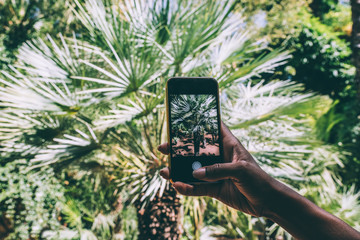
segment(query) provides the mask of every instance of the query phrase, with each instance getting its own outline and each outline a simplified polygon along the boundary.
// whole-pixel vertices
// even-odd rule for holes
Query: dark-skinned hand
[[[338,218],[320,208],[313,203],[290,188],[276,180],[263,171],[255,161],[251,155],[233,135],[227,127],[222,123],[221,130],[224,151],[224,163],[219,163],[214,165],[203,167],[193,172],[193,176],[201,180],[215,183],[209,184],[191,185],[181,182],[177,182],[173,183],[173,187],[181,194],[189,196],[207,196],[215,198],[227,205],[231,207],[254,216],[264,216],[269,218],[284,228],[297,239],[316,240],[320,239],[335,240],[341,239],[360,240],[360,233]],[[169,154],[169,145],[165,143],[159,146],[158,150],[165,154]],[[170,172],[168,168],[165,168],[160,171],[160,175],[166,179],[170,179]]]
[[[263,216],[267,210],[267,198],[270,196],[271,184],[276,184],[276,181],[260,168],[251,155],[242,145],[239,141],[222,122],[221,131],[224,151],[224,163],[203,167],[193,172],[194,177],[201,180],[211,182],[219,181],[218,183],[194,185],[190,185],[182,182],[176,182],[172,185],[178,193],[188,196],[209,196],[215,198],[231,207],[254,216]],[[158,150],[164,154],[169,154],[169,146],[167,142],[158,146]],[[166,179],[170,180],[170,173],[169,168],[165,168],[160,171],[160,175]]]

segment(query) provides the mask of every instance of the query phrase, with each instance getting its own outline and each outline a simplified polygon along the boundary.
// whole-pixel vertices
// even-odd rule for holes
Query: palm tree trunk
[[[2,212],[0,216],[0,239],[5,239],[9,233],[11,233],[13,231],[10,220],[5,217],[5,212]]]
[[[199,155],[200,145],[200,140],[197,138],[195,138],[194,141],[194,155],[197,156]]]
[[[195,131],[193,135],[194,143],[194,155],[197,156],[199,155],[200,147],[200,135],[198,131]]]
[[[138,200],[135,204],[137,208],[138,224],[139,235],[138,238],[140,240],[176,240],[180,239],[181,234],[179,229],[178,218],[180,206],[179,198],[177,197],[176,192],[173,188],[169,187],[169,189],[164,192],[162,197],[156,196],[145,208],[141,209],[142,204]]]
[[[351,0],[352,14],[353,27],[352,28],[352,40],[353,60],[354,64],[356,68],[355,83],[358,95],[359,100],[360,98],[360,0]]]

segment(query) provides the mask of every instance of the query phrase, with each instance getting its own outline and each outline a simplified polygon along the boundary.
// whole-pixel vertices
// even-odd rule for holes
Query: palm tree
[[[203,198],[193,199],[179,197],[159,175],[159,170],[167,164],[167,159],[156,151],[156,146],[165,141],[164,86],[167,79],[172,76],[209,76],[217,79],[221,90],[224,120],[242,140],[265,169],[274,176],[300,189],[306,189],[310,196],[332,175],[331,166],[342,163],[332,147],[326,147],[314,137],[312,124],[330,102],[327,98],[301,93],[301,86],[289,82],[257,83],[261,73],[270,72],[290,58],[288,52],[274,49],[265,55],[266,42],[253,40],[236,8],[235,1],[150,1],[140,0],[112,1],[88,0],[83,2],[75,0],[68,5],[88,33],[79,37],[75,34],[65,37],[60,34],[57,39],[47,35],[47,40],[34,40],[20,48],[17,64],[9,67],[12,71],[2,71],[0,91],[0,122],[2,127],[0,132],[1,164],[5,165],[20,159],[30,173],[41,173],[52,170],[56,179],[63,180],[65,174],[71,182],[81,182],[85,174],[88,183],[94,183],[96,174],[100,176],[102,184],[87,184],[93,189],[90,195],[108,196],[101,206],[96,203],[85,205],[84,194],[72,194],[78,200],[66,199],[59,212],[65,216],[65,222],[74,222],[65,229],[85,238],[114,238],[122,233],[118,227],[119,201],[125,208],[135,206],[138,219],[139,239],[179,239],[181,234],[199,237],[205,206],[211,201]],[[248,217],[239,217],[249,223],[237,232],[238,236],[252,235],[252,231],[245,231],[254,221]],[[189,216],[180,221],[181,212]],[[215,201],[216,207],[224,209]],[[359,203],[353,200],[353,206]]]
[[[194,148],[194,155],[199,156],[200,142],[205,136],[205,129],[207,132],[211,130],[213,136],[217,130],[217,108],[215,96],[209,95],[176,95],[171,97],[170,103],[171,105],[171,119],[173,130],[176,134],[179,123],[185,128],[187,132],[191,132],[192,136]]]

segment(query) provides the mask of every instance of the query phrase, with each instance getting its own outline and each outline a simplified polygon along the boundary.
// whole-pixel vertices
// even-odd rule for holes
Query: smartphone
[[[202,183],[206,182],[193,178],[192,172],[201,167],[223,162],[223,152],[220,127],[221,121],[220,114],[218,82],[212,78],[202,78],[198,77],[194,78],[176,77],[168,80],[166,86],[166,104],[168,136],[168,140],[170,147],[169,161],[170,169],[170,177],[173,182],[179,181],[191,184]]]

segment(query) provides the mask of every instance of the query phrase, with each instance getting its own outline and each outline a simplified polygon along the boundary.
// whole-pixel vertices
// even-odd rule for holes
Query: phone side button
[[[202,167],[201,163],[197,161],[194,161],[192,164],[192,168],[194,171]]]

